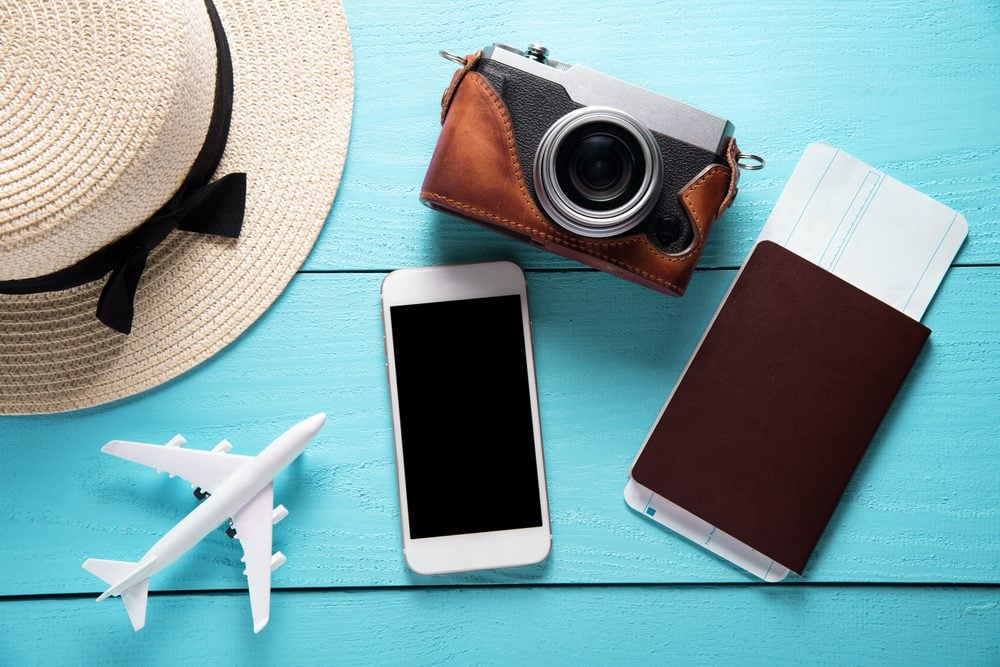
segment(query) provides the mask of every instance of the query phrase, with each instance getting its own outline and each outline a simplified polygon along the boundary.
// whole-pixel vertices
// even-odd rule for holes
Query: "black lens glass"
[[[631,163],[625,146],[614,137],[604,134],[594,134],[587,137],[574,149],[570,159],[570,177],[579,188],[593,192],[595,198],[608,198],[617,194],[616,190],[624,186],[631,171]]]
[[[617,208],[633,198],[641,187],[646,168],[641,147],[636,137],[622,127],[601,121],[581,125],[568,134],[556,149],[556,177],[563,192],[576,204],[586,209],[603,211]]]

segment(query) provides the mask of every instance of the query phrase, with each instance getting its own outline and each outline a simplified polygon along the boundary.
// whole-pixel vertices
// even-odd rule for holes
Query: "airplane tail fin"
[[[122,561],[95,559],[88,559],[83,564],[84,568],[112,586],[97,599],[100,601],[111,595],[120,595],[124,603],[135,632],[144,627],[146,614],[149,578],[145,577],[137,580],[133,583],[128,582],[130,575],[141,574],[145,568],[141,568],[139,563]],[[124,589],[120,586],[125,583]]]

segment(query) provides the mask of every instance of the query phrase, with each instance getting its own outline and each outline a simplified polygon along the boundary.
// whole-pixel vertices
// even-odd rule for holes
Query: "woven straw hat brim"
[[[348,27],[341,3],[333,0],[304,0],[288,4],[265,0],[215,0],[232,52],[235,87],[231,127],[225,153],[217,173],[246,172],[248,180],[245,221],[240,239],[233,240],[175,231],[151,254],[136,297],[133,333],[125,337],[95,320],[96,306],[103,280],[65,291],[28,295],[0,295],[0,414],[56,413],[93,406],[139,393],[176,377],[213,355],[245,331],[279,296],[307,256],[326,219],[335,196],[346,157],[353,103],[353,62]]]

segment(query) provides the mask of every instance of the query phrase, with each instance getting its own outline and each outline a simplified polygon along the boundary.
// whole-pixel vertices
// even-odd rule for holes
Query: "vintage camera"
[[[442,130],[420,194],[423,203],[490,227],[518,239],[666,293],[681,295],[687,286],[711,228],[734,199],[740,166],[761,168],[763,160],[740,154],[732,137],[734,127],[727,120],[580,65],[572,65],[549,59],[545,48],[534,44],[525,52],[498,43],[464,58],[441,52],[460,65],[442,99]]]

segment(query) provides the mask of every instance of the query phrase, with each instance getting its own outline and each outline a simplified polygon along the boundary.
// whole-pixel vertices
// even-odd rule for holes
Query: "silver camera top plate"
[[[692,106],[581,65],[569,64],[554,60],[543,62],[527,56],[521,51],[502,44],[495,44],[483,50],[483,57],[524,71],[562,86],[573,101],[584,106],[606,106],[616,108],[626,112],[647,126],[650,130],[672,137],[716,154],[724,154],[728,139],[733,136],[734,127],[729,121]]]

